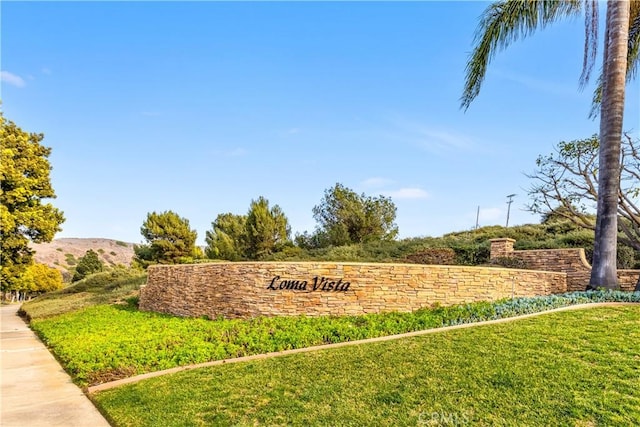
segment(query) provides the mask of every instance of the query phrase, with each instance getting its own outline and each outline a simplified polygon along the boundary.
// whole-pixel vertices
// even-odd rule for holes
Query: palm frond
[[[640,60],[640,0],[631,1],[630,15],[629,32],[628,55],[627,81],[635,78]]]
[[[635,0],[631,2],[630,13],[629,32],[626,81],[628,82],[632,80],[636,77],[638,66],[640,62],[640,0]],[[592,103],[589,115],[589,118],[594,119],[598,116],[600,109],[602,98],[602,88],[603,79],[601,70],[592,99]]]
[[[597,82],[596,87],[593,94],[591,107],[588,118],[594,119],[598,117],[600,110],[602,100],[603,80],[602,67]]]
[[[461,101],[461,108],[466,110],[479,93],[489,63],[498,51],[503,50],[513,42],[530,35],[538,28],[543,28],[561,18],[578,15],[583,10],[583,1],[579,0],[550,1],[540,0],[503,0],[495,2],[488,6],[483,13],[474,38],[474,47],[467,64],[465,84]]]
[[[598,32],[598,5],[597,0],[585,0],[584,4],[585,8],[585,39],[584,52],[583,67],[579,82],[580,89],[583,89],[589,81],[590,75],[597,56]]]

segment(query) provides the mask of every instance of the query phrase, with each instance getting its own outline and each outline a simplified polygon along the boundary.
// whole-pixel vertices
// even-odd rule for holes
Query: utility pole
[[[478,206],[477,211],[476,219],[475,230],[477,230],[479,226],[479,218],[480,206]]]
[[[515,194],[511,194],[507,196],[508,200],[507,203],[508,207],[506,223],[506,228],[508,228],[509,224],[510,209],[511,205],[513,202],[513,197],[517,195]]]

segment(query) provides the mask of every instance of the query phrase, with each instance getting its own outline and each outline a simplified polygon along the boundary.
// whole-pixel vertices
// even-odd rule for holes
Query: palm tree
[[[603,68],[594,97],[594,103],[600,103],[600,138],[597,215],[593,266],[588,289],[604,288],[617,289],[616,253],[617,239],[617,209],[619,192],[620,146],[622,131],[626,79],[635,76],[639,57],[640,35],[640,0],[614,0],[607,2]],[[485,10],[476,33],[475,45],[466,67],[466,80],[461,102],[462,108],[466,110],[479,93],[488,64],[496,52],[505,48],[512,42],[529,35],[539,28],[543,28],[560,19],[585,13],[585,49],[582,75],[580,79],[581,87],[587,83],[596,57],[598,34],[598,2],[594,0],[567,0],[563,1],[525,0],[501,0],[493,3]]]

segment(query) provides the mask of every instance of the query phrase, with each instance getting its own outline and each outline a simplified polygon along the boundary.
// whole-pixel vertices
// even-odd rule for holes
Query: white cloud
[[[391,184],[395,181],[385,178],[379,177],[373,177],[365,180],[361,183],[361,186],[369,188],[376,188],[383,187],[387,185]]]
[[[43,74],[50,75],[52,73],[50,69],[46,67],[45,67],[41,69],[41,71]]]
[[[7,83],[17,87],[24,87],[26,84],[23,78],[20,77],[7,71],[0,71],[0,80]]]
[[[396,190],[392,191],[388,191],[383,194],[394,199],[425,199],[429,197],[429,194],[425,190],[418,188],[403,188]]]

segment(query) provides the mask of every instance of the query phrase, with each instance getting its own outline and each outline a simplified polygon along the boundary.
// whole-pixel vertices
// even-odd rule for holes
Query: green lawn
[[[640,426],[640,306],[610,307],[549,314],[530,319],[397,340],[200,369],[151,379],[95,394],[94,401],[116,426],[302,425],[389,425],[577,426]]]
[[[370,338],[453,325],[507,317],[585,302],[604,300],[640,301],[640,294],[610,293],[583,293],[476,303],[457,306],[428,308],[409,313],[387,313],[340,317],[333,316],[313,317],[264,317],[242,320],[184,318],[156,313],[138,311],[134,304],[100,304],[55,315],[40,316],[35,314],[51,313],[61,306],[76,305],[75,296],[82,296],[87,292],[64,294],[64,299],[52,299],[23,305],[24,310],[31,316],[31,327],[51,349],[79,385],[94,385],[138,374],[228,358]],[[99,293],[92,297],[107,298]]]

